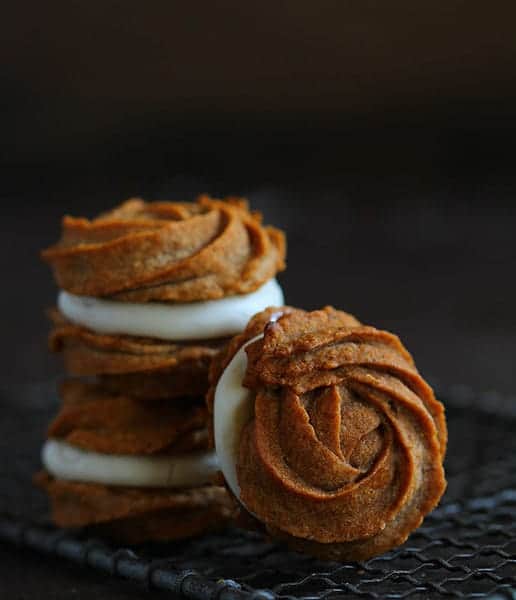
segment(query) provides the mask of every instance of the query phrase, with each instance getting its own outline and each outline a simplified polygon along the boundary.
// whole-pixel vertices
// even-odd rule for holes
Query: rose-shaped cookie
[[[52,267],[59,287],[74,295],[102,297],[142,304],[150,301],[185,302],[215,299],[237,294],[247,294],[256,290],[284,268],[285,244],[283,233],[272,227],[262,226],[260,214],[249,211],[243,199],[229,199],[222,201],[203,196],[191,203],[167,202],[145,202],[140,199],[129,200],[119,207],[92,220],[67,216],[63,219],[61,241],[43,252],[42,256]]]
[[[294,548],[328,558],[358,560],[374,556],[402,543],[438,502],[445,488],[443,465],[447,434],[443,406],[436,400],[432,390],[419,374],[410,355],[395,335],[360,324],[353,316],[329,307],[313,313],[284,307],[265,311],[253,317],[244,333],[235,337],[213,364],[208,404],[214,415],[214,439],[222,470],[229,488],[246,510],[265,526],[272,536],[284,539]]]

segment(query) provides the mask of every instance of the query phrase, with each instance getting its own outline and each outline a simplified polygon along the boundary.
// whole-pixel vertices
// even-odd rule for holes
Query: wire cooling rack
[[[39,468],[39,452],[47,423],[56,410],[55,384],[49,384],[0,390],[0,400],[3,409],[0,424],[0,539],[131,580],[148,588],[172,591],[179,597],[195,600],[283,599],[360,598],[387,599],[448,597],[463,598],[516,598],[516,402],[493,394],[478,396],[465,387],[456,387],[438,394],[447,406],[450,440],[447,461],[448,490],[440,505],[402,547],[369,561],[354,563],[325,562],[292,552],[253,533],[234,530],[185,542],[134,548],[117,548],[87,537],[80,532],[63,532],[48,523],[46,499],[31,483],[32,473]]]

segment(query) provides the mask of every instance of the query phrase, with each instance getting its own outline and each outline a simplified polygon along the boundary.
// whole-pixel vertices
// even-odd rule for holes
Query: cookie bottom
[[[54,478],[44,471],[35,475],[35,483],[42,488],[49,496],[52,512],[52,519],[57,526],[65,528],[85,527],[94,534],[122,542],[134,544],[152,541],[162,541],[182,539],[223,528],[232,518],[234,511],[233,505],[223,487],[212,485],[189,489],[148,489],[107,486],[96,484],[65,481]]]
[[[298,538],[270,525],[266,525],[258,520],[239,505],[235,498],[231,496],[235,506],[234,521],[237,527],[255,531],[267,538],[272,542],[284,544],[289,550],[312,556],[322,560],[337,561],[355,561],[366,560],[382,554],[403,544],[410,535],[406,532],[394,532],[389,537],[375,536],[347,542],[323,543],[308,539]]]
[[[222,529],[228,515],[222,514],[219,507],[213,506],[203,509],[181,510],[165,510],[147,514],[134,518],[115,520],[104,524],[93,526],[87,528],[92,535],[101,537],[125,544],[140,544],[148,542],[162,542],[185,539],[212,532]]]
[[[380,536],[375,536],[350,542],[322,543],[311,540],[298,538],[290,535],[274,527],[266,527],[265,533],[270,539],[284,543],[291,550],[301,553],[310,555],[322,560],[336,561],[340,562],[345,561],[357,561],[366,560],[382,554],[403,544],[408,537],[409,533],[403,533],[400,535],[393,535],[391,539],[386,539]]]

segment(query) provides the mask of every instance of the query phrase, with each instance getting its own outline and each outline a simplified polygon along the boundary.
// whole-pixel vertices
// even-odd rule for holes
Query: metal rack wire
[[[185,542],[134,548],[116,548],[86,537],[82,532],[64,532],[47,523],[45,497],[32,487],[31,477],[38,464],[39,449],[47,422],[55,409],[54,383],[0,391],[4,413],[0,425],[0,447],[3,459],[0,465],[0,539],[131,580],[152,589],[168,590],[190,600],[236,600],[246,598],[267,600],[293,598],[316,599],[337,597],[387,599],[442,597],[469,598],[516,598],[516,402],[493,394],[478,396],[465,387],[457,387],[439,394],[447,406],[450,440],[447,459],[448,489],[442,503],[402,547],[369,561],[354,563],[325,562],[288,551],[254,533],[234,530]]]

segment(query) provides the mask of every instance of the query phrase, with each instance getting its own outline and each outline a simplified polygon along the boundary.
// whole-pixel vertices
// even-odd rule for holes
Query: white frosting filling
[[[222,374],[215,389],[214,402],[214,436],[216,452],[219,460],[219,465],[227,484],[234,495],[240,500],[240,489],[237,476],[236,466],[242,429],[253,416],[253,404],[250,391],[241,385],[247,368],[247,355],[244,348],[264,336],[262,334],[250,340],[240,348]]]
[[[236,498],[241,502],[241,494],[237,474],[237,465],[240,441],[243,427],[252,419],[254,410],[252,394],[249,389],[245,388],[242,384],[247,368],[248,361],[246,350],[247,346],[262,338],[264,334],[260,334],[247,342],[240,348],[226,367],[219,380],[215,389],[213,412],[214,436],[215,446],[220,468],[228,486]],[[280,311],[271,315],[270,322],[277,321],[284,314]]]
[[[58,295],[58,304],[60,311],[72,322],[86,327],[98,333],[117,334],[150,337],[167,340],[185,340],[208,339],[230,336],[243,330],[252,316],[270,306],[281,306],[285,302],[281,288],[275,279],[271,279],[256,291],[246,295],[232,296],[216,300],[185,303],[132,303],[78,296],[62,291]]]
[[[42,451],[42,461],[47,471],[57,478],[71,481],[97,483],[114,486],[180,488],[197,487],[211,482],[214,475],[219,470],[217,458],[214,452],[197,453],[178,456],[141,456],[101,454],[84,450],[54,439],[48,439],[44,445]]]

